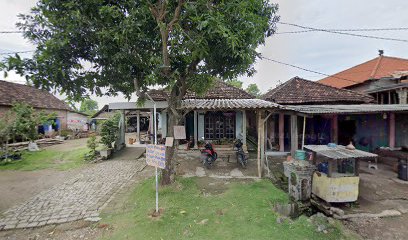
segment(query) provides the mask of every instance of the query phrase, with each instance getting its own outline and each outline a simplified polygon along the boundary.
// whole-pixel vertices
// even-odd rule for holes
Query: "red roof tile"
[[[300,78],[299,77],[295,77],[282,84],[263,95],[262,99],[280,104],[319,104],[326,103],[347,104],[368,103],[374,101],[371,96],[349,90],[336,88]]]
[[[393,57],[384,56],[380,56],[373,59],[338,73],[320,80],[319,82],[326,85],[339,88],[343,88],[362,83],[369,80],[374,79],[378,79],[386,77],[392,77],[392,74],[399,71],[408,71],[408,59],[397,58]]]

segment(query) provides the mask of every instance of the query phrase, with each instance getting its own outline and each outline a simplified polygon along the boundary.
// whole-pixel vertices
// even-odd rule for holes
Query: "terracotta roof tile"
[[[326,85],[339,88],[343,88],[362,83],[369,80],[374,79],[378,79],[386,77],[391,77],[396,72],[404,71],[408,71],[408,59],[397,58],[393,57],[384,56],[380,56],[373,59],[338,73],[320,80],[319,82]]]
[[[73,111],[66,103],[60,100],[50,93],[46,91],[37,89],[33,87],[21,84],[14,83],[0,80],[0,105],[10,106],[15,103],[19,102],[28,104],[33,107],[38,108],[49,109],[53,109]]]
[[[320,83],[307,80],[297,77],[290,80],[271,90],[262,96],[262,99],[280,104],[317,104],[328,103],[345,104],[368,103],[374,101],[371,96],[356,92],[344,89],[340,89],[321,84]]]
[[[230,85],[218,79],[211,88],[203,95],[198,95],[193,92],[187,92],[183,99],[251,99],[255,97],[244,90]],[[167,91],[162,89],[161,90],[151,89],[148,93],[152,98],[153,100],[158,101],[165,101],[167,96]]]

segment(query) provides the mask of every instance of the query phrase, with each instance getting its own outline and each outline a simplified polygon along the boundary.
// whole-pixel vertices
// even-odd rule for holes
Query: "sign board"
[[[174,139],[186,139],[186,135],[185,126],[174,126]]]
[[[172,137],[166,137],[166,139],[165,146],[168,147],[172,147],[173,146],[174,138]]]
[[[166,147],[163,145],[158,145],[148,144],[146,148],[146,163],[151,166],[163,169],[165,169],[166,164],[166,160],[165,155]]]

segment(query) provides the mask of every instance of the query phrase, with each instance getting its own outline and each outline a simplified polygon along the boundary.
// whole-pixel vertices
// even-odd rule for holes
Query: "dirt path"
[[[367,164],[363,162],[360,168],[362,170],[360,176],[360,188],[359,205],[344,209],[349,213],[379,213],[385,210],[395,210],[400,212],[402,216],[370,219],[366,218],[359,218],[345,221],[346,226],[359,234],[365,239],[379,240],[386,239],[408,239],[408,228],[405,226],[408,221],[408,183],[404,183],[396,179],[396,175],[389,166],[383,164],[379,164],[379,170],[374,170],[368,169]]]

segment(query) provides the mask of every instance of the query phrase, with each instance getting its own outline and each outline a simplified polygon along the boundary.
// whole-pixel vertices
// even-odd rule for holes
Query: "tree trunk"
[[[174,178],[176,170],[176,166],[175,157],[177,154],[178,140],[174,140],[173,146],[171,147],[167,147],[166,150],[166,168],[162,170],[161,183],[161,185],[167,185],[171,184],[174,180]],[[169,103],[169,108],[168,114],[169,114],[167,135],[171,137],[174,137],[174,126],[180,124],[181,119],[180,115],[177,116],[170,108],[171,108],[175,111],[176,111],[174,105],[172,106],[171,107]]]

